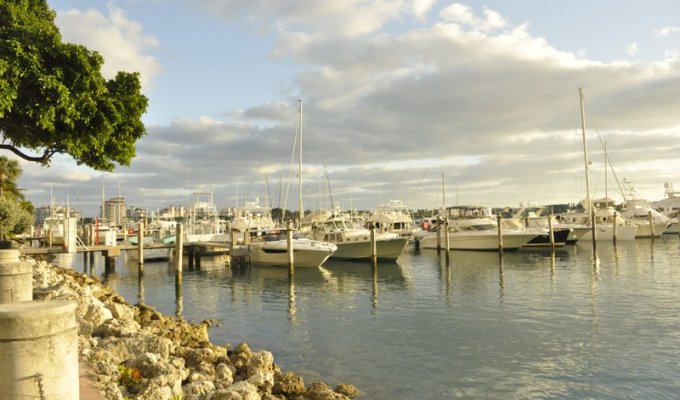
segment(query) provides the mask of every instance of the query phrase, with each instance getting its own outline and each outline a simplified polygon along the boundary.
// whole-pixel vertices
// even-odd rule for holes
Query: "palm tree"
[[[22,171],[17,160],[9,159],[5,156],[0,156],[0,198],[7,194],[14,199],[23,197],[17,187],[16,182]],[[8,189],[7,193],[4,192]]]

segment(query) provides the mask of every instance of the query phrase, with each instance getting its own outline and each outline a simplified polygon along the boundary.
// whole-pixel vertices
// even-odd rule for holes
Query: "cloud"
[[[626,47],[626,53],[631,56],[637,54],[638,50],[638,44],[635,42],[630,42]]]
[[[672,167],[652,173],[651,167],[660,163],[677,167],[677,144],[680,137],[680,61],[676,56],[653,62],[600,62],[584,53],[576,54],[557,48],[545,38],[533,35],[526,24],[514,25],[503,15],[489,8],[478,12],[460,3],[439,9],[426,0],[415,10],[410,2],[305,3],[294,1],[269,2],[202,2],[202,6],[234,18],[247,15],[252,23],[275,26],[277,42],[272,54],[295,65],[294,92],[217,116],[176,119],[165,124],[148,126],[149,135],[140,140],[132,165],[108,175],[92,175],[97,186],[124,181],[123,191],[132,204],[148,208],[172,204],[186,204],[186,194],[199,183],[212,184],[219,206],[234,205],[245,197],[266,196],[265,172],[274,199],[290,174],[296,132],[298,97],[304,99],[303,138],[304,147],[303,176],[306,205],[320,204],[325,188],[324,164],[328,165],[334,200],[366,209],[388,199],[401,198],[413,207],[437,207],[441,201],[441,177],[444,173],[448,188],[458,187],[460,201],[488,205],[577,201],[583,196],[582,149],[577,88],[585,85],[589,146],[596,171],[602,153],[597,136],[607,142],[615,167],[640,186],[638,190],[662,193],[662,182],[674,180]],[[397,30],[390,23],[403,22],[409,18],[409,30]],[[100,188],[93,188],[93,205],[100,201]]]
[[[666,26],[666,27],[654,29],[653,32],[656,35],[665,37],[680,33],[680,27],[676,26]]]
[[[160,44],[157,38],[145,33],[141,25],[128,19],[124,11],[109,4],[107,15],[93,9],[82,11],[76,10],[58,11],[56,21],[64,41],[81,44],[92,50],[98,51],[105,58],[105,63],[102,68],[102,73],[109,79],[113,78],[117,71],[140,72],[142,85],[148,88],[154,77],[160,73],[161,67],[155,58],[148,54],[148,50],[158,48]]]

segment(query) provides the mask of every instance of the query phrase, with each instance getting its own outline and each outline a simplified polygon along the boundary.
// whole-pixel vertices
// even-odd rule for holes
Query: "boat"
[[[286,230],[278,229],[267,233],[242,246],[234,247],[235,254],[246,255],[250,264],[277,266],[289,266],[288,242]],[[294,231],[292,237],[293,263],[295,267],[319,267],[337,250],[337,246],[331,243],[313,240],[305,237]]]
[[[502,250],[507,251],[517,250],[539,235],[534,232],[530,232],[524,229],[509,229],[501,227],[501,237],[499,238],[498,230],[498,224],[489,207],[460,205],[447,207],[439,221],[448,221],[449,241],[447,246],[445,232],[425,231],[414,233],[414,238],[418,240],[420,248],[440,248],[455,250],[499,251],[499,239],[502,241]],[[439,236],[439,243],[436,242]]]
[[[208,192],[194,191],[195,202],[189,208],[185,217],[185,228],[183,236],[185,241],[190,243],[195,242],[218,242],[225,243],[229,240],[226,232],[225,225],[219,220],[217,208],[213,201],[213,192]]]
[[[628,220],[619,212],[615,209],[615,201],[607,197],[592,200],[592,207],[594,208],[595,224],[595,240],[600,241],[605,241],[622,240],[626,241],[635,239],[638,228],[638,225]],[[578,211],[572,210],[557,215],[556,217],[559,222],[565,226],[571,226],[575,228],[586,228],[591,232],[591,214],[586,200],[581,200],[582,210]],[[592,233],[587,233],[580,239],[586,241],[592,241],[593,236]]]
[[[549,231],[552,226],[553,232],[553,242],[558,246],[565,244],[574,244],[590,230],[587,226],[567,225],[560,223],[554,215],[543,216],[544,207],[540,206],[523,206],[512,211],[511,218],[520,221],[519,225],[528,228],[539,228],[545,231],[539,236],[528,243],[529,247],[551,246],[550,238],[545,230]],[[506,223],[506,218],[503,222]]]
[[[616,210],[614,201],[610,198],[606,196],[600,199],[594,200],[591,197],[590,184],[590,163],[588,157],[585,123],[585,100],[582,88],[578,88],[580,108],[582,138],[584,159],[586,194],[586,198],[581,203],[583,211],[569,211],[556,216],[562,223],[575,226],[590,226],[590,234],[585,234],[581,240],[599,241],[602,240],[634,240],[637,230],[637,225],[628,221]]]
[[[411,215],[410,210],[401,200],[389,200],[387,203],[378,205],[367,219],[367,224],[372,224],[381,232],[390,232],[399,234],[400,236],[411,237],[414,229],[414,221]]]
[[[236,208],[233,214],[233,218],[229,225],[230,230],[243,234],[247,232],[252,237],[257,237],[278,227],[278,226],[273,220],[271,214],[271,208],[259,204],[259,198],[254,201],[246,201],[243,207]],[[243,241],[243,235],[237,240]]]
[[[349,260],[372,260],[372,250],[371,233],[369,229],[353,224],[350,216],[336,209],[335,211],[317,211],[305,217],[302,222],[301,231],[311,239],[332,243],[337,246],[337,250],[331,255],[330,259]],[[377,260],[396,260],[401,254],[408,243],[408,238],[396,233],[375,231],[376,254]]]
[[[680,213],[680,192],[674,191],[672,183],[666,182],[664,185],[664,190],[665,198],[651,203],[652,207],[669,218],[669,225],[664,233],[669,234],[676,234],[680,233],[680,226],[678,218]]]
[[[638,228],[636,234],[636,238],[641,238],[660,237],[666,230],[671,223],[670,218],[664,215],[660,212],[654,209],[648,201],[639,197],[631,182],[624,178],[623,183],[625,198],[624,207],[622,212],[623,216],[635,223]]]

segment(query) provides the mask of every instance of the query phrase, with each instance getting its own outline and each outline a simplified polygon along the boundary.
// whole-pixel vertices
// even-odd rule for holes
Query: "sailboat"
[[[279,266],[289,266],[287,235],[285,229],[277,227],[265,227],[264,231],[253,231],[251,221],[243,221],[242,226],[251,234],[248,238],[249,242],[238,250],[245,252],[251,264],[255,264]],[[337,250],[337,246],[332,243],[306,238],[295,231],[292,235],[291,245],[293,252],[293,264],[297,267],[319,267]],[[298,175],[300,188],[299,195],[299,203],[300,217],[304,217],[304,209],[302,203],[301,160],[302,156],[301,124],[302,118],[302,101],[300,100],[298,119],[298,126],[300,138],[300,158]],[[243,213],[244,217],[250,218],[255,215]]]
[[[579,94],[584,160],[586,183],[586,198],[581,203],[585,211],[581,212],[570,211],[557,216],[558,220],[563,224],[567,226],[572,225],[576,227],[590,226],[591,233],[583,236],[581,240],[591,241],[610,240],[634,240],[638,228],[637,225],[626,220],[615,208],[615,204],[612,198],[606,197],[601,199],[593,200],[590,193],[590,183],[589,164],[586,138],[585,121],[584,96],[582,88],[578,88]]]

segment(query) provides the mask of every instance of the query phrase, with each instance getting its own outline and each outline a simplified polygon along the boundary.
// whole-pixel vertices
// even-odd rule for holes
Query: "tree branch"
[[[49,165],[51,157],[58,151],[55,150],[45,149],[42,156],[31,156],[24,153],[20,150],[14,146],[9,144],[0,144],[0,149],[10,150],[11,151],[23,159],[28,161],[37,162],[45,166]]]

